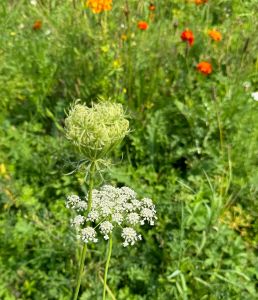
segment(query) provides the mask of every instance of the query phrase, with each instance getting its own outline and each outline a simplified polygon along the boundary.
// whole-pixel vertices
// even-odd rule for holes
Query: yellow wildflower
[[[6,167],[4,163],[1,163],[0,166],[0,173],[1,175],[5,175],[7,172],[6,171]]]
[[[113,61],[113,68],[116,69],[120,68],[121,66],[121,60],[117,59]]]
[[[108,52],[110,48],[109,45],[105,45],[101,47],[102,52],[107,53]]]

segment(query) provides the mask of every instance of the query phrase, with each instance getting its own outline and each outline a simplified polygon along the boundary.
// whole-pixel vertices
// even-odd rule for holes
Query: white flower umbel
[[[67,197],[66,206],[67,208],[71,208],[78,211],[82,211],[87,209],[87,204],[86,202],[81,200],[79,196],[75,195],[71,195]]]
[[[96,238],[97,234],[96,230],[92,227],[85,227],[87,228],[83,228],[80,233],[81,233],[80,238],[81,236],[82,241],[86,243],[93,242],[95,243],[99,240]]]
[[[136,232],[136,228],[145,224],[154,225],[157,218],[155,206],[150,198],[144,198],[141,200],[137,199],[137,194],[131,189],[127,187],[116,188],[110,185],[105,185],[98,190],[94,189],[92,193],[92,210],[86,215],[80,214],[72,220],[72,224],[77,230],[81,239],[85,242],[96,241],[97,231],[103,236],[107,241],[115,228],[122,228],[122,238],[124,239],[123,246],[134,245],[136,241],[140,240],[141,236]],[[86,196],[84,202],[77,195],[72,195],[67,198],[67,207],[77,211],[81,211],[86,210],[88,201]],[[82,228],[86,222],[87,226],[91,223],[95,226]],[[94,234],[91,239],[90,233]]]
[[[121,235],[124,240],[123,245],[125,247],[129,245],[134,245],[137,240],[141,240],[142,239],[141,235],[138,235],[136,231],[132,228],[128,227],[124,228],[123,227],[122,233]]]
[[[155,207],[151,199],[147,198],[143,198],[142,201],[143,205],[151,209],[154,209]]]
[[[93,210],[88,214],[87,219],[87,221],[95,222],[96,221],[99,219],[99,213],[97,211],[93,211]]]
[[[138,199],[133,199],[131,202],[133,205],[135,209],[139,209],[141,206],[141,201],[137,200]]]
[[[117,212],[116,212],[112,214],[112,221],[120,225],[122,224],[123,220],[123,215],[121,213]]]
[[[105,222],[101,223],[99,227],[100,227],[100,231],[102,235],[103,233],[104,237],[105,240],[109,239],[109,234],[111,233],[114,226],[108,221],[103,221]]]
[[[258,92],[254,92],[252,93],[251,94],[251,95],[253,99],[253,100],[258,101]]]
[[[135,194],[137,193],[130,188],[125,186],[123,187],[121,187],[120,190],[120,195],[123,195],[126,199],[131,200],[135,199],[137,195]]]
[[[81,215],[77,215],[74,219],[71,220],[71,225],[77,228],[78,228],[82,225],[83,225],[85,221],[85,217]]]
[[[154,221],[156,218],[155,214],[155,210],[147,208],[143,208],[141,211],[141,215],[142,219],[141,222],[142,226],[145,222],[145,221],[149,222],[149,224],[153,226],[154,225]]]
[[[129,213],[127,217],[127,219],[129,223],[129,224],[136,225],[139,223],[140,219],[140,218],[139,214],[135,213]]]

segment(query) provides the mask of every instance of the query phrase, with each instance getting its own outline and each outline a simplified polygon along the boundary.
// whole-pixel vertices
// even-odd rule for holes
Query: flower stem
[[[87,244],[84,244],[81,253],[80,258],[79,269],[77,275],[75,292],[74,293],[73,300],[77,300],[80,288],[82,275],[83,273],[85,258],[86,258]],[[89,174],[89,182],[88,199],[88,203],[87,210],[86,214],[88,215],[91,210],[92,204],[92,193],[94,181],[95,166],[95,162],[93,161],[91,164]]]
[[[84,244],[83,247],[80,257],[80,261],[79,268],[77,276],[77,280],[76,287],[74,294],[73,300],[77,300],[78,295],[80,287],[82,274],[83,272],[84,263],[86,255],[87,248],[87,244]]]
[[[94,182],[95,167],[95,163],[94,160],[91,164],[89,174],[89,186],[88,197],[88,201],[87,212],[85,213],[89,214],[90,210],[91,212],[92,202],[92,193]]]
[[[105,267],[104,281],[103,296],[102,300],[105,300],[106,298],[106,294],[107,278],[108,270],[111,257],[112,249],[112,235],[110,235],[109,242],[108,255]]]

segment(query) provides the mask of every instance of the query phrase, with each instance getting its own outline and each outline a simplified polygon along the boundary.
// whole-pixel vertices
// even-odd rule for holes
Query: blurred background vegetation
[[[100,96],[122,103],[130,117],[131,133],[120,148],[113,153],[113,166],[105,178],[115,184],[132,186],[139,194],[151,197],[157,206],[158,222],[156,227],[142,233],[145,240],[133,248],[124,248],[119,244],[115,247],[110,269],[109,287],[113,294],[110,299],[124,300],[215,299],[257,300],[258,258],[258,201],[258,103],[252,99],[251,93],[258,90],[258,39],[257,0],[210,0],[202,5],[197,5],[192,1],[178,1],[115,0],[111,11],[95,14],[80,1],[37,0],[2,0],[0,4],[0,104],[0,275],[0,300],[23,299],[70,299],[74,283],[80,246],[69,226],[69,213],[65,207],[65,196],[72,193],[81,194],[86,193],[83,171],[68,176],[80,158],[64,137],[63,128],[65,112],[77,98],[89,104]],[[100,247],[92,246],[87,259],[87,266],[82,285],[81,299],[99,299],[101,295],[105,248],[103,243]],[[199,73],[195,67],[201,60],[212,63],[213,71],[208,77]],[[187,27],[194,33],[195,40],[191,47],[181,40],[180,35]],[[209,29],[217,29],[223,35],[220,42],[213,41],[207,34]],[[148,23],[148,30],[141,30],[136,26],[140,20]],[[150,10],[150,4],[155,5],[155,10]]]

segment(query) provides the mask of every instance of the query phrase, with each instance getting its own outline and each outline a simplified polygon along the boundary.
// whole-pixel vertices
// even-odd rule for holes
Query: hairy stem
[[[83,273],[85,258],[86,258],[87,244],[84,244],[81,253],[80,258],[79,267],[77,275],[76,286],[73,298],[73,300],[77,300],[80,288],[82,275]],[[96,162],[91,162],[91,164],[89,174],[89,182],[88,199],[88,203],[87,210],[86,214],[88,215],[91,210],[92,204],[92,192],[94,183],[95,163]]]
[[[106,263],[105,268],[104,281],[103,296],[102,300],[105,300],[106,298],[107,281],[108,270],[111,257],[112,249],[112,235],[110,235],[109,242],[108,254]]]

